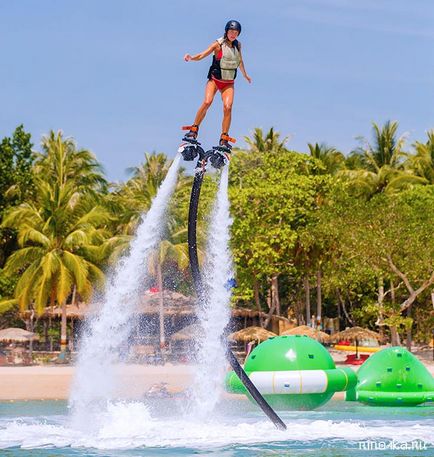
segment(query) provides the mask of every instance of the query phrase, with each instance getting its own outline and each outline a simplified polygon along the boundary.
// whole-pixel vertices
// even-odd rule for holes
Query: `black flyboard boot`
[[[220,169],[230,161],[230,157],[232,146],[229,142],[235,143],[236,139],[229,137],[227,133],[222,133],[219,142],[219,146],[214,146],[212,149],[213,153],[210,156],[210,161],[213,167],[217,169]]]
[[[198,147],[200,147],[200,143],[197,140],[198,132],[199,128],[198,125],[192,125],[190,126],[183,126],[182,129],[185,130],[189,130],[189,132],[183,137],[182,142],[178,150],[182,155],[184,160],[188,161],[192,161],[199,155]]]

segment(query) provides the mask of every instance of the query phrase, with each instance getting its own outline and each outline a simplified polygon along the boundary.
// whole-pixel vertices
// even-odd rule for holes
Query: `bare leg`
[[[218,90],[214,81],[210,80],[206,84],[205,94],[205,98],[196,115],[194,122],[194,124],[199,126],[205,117],[206,113],[208,109],[211,105],[213,101],[215,95]]]
[[[232,108],[234,96],[234,86],[229,86],[222,90],[223,112],[222,132],[228,133],[231,123],[231,118]]]

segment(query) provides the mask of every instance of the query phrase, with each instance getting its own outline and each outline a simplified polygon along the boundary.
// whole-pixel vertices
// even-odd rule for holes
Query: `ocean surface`
[[[148,399],[142,402],[122,402],[105,404],[97,420],[93,419],[91,423],[76,424],[72,419],[66,401],[0,402],[0,457],[108,456],[214,456],[233,457],[256,456],[268,457],[275,456],[332,456],[336,457],[357,456],[434,456],[434,406],[422,406],[410,408],[395,408],[371,407],[352,402],[332,401],[318,410],[307,412],[282,412],[281,416],[288,427],[287,431],[278,431],[253,404],[246,400],[233,400],[226,398],[218,405],[214,414],[206,420],[196,421],[187,410],[185,397],[168,399]]]

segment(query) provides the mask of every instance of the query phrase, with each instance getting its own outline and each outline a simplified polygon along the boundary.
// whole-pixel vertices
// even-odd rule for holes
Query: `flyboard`
[[[230,150],[224,147],[218,146],[214,147],[210,150],[205,152],[198,141],[192,139],[188,140],[184,139],[184,143],[180,147],[178,151],[182,154],[184,160],[193,161],[198,157],[191,193],[188,220],[188,245],[190,265],[193,281],[197,296],[200,302],[204,303],[206,297],[198,262],[196,231],[198,208],[202,183],[206,171],[206,167],[209,161],[213,167],[219,169],[228,163]],[[285,424],[260,393],[248,376],[230,349],[227,347],[227,358],[232,368],[251,396],[262,410],[280,431],[288,429]]]

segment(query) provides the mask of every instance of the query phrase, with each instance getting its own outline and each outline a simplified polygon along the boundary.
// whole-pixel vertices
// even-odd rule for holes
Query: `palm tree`
[[[272,154],[286,151],[285,145],[289,137],[285,137],[282,142],[280,139],[280,134],[272,128],[264,135],[262,128],[255,128],[252,137],[245,136],[244,139],[249,146],[249,150],[234,148],[233,160],[238,163],[232,170],[230,177],[230,183],[231,187],[242,187],[243,183],[243,177],[246,170],[253,169],[260,167],[263,159],[263,155],[270,153]]]
[[[330,147],[323,143],[321,144],[315,143],[315,145],[308,143],[308,145],[310,156],[316,159],[322,163],[325,169],[325,173],[331,174],[335,174],[339,170],[343,168],[345,162],[345,158],[343,154],[333,147]]]
[[[63,134],[60,130],[56,133],[51,130],[48,135],[44,136],[42,140],[42,146],[43,152],[38,154],[35,165],[34,170],[35,175],[42,175],[55,181],[59,187],[69,182],[74,181],[77,192],[90,194],[98,199],[103,195],[107,194],[108,184],[104,176],[103,168],[90,151],[83,149],[77,149],[74,139],[70,137],[64,138]]]
[[[129,186],[133,192],[138,192],[147,197],[150,201],[155,196],[170,167],[172,161],[168,159],[166,155],[162,153],[154,154],[145,153],[145,161],[138,167],[132,167],[127,170],[129,172],[133,175],[131,180],[129,182]]]
[[[427,132],[428,139],[425,143],[417,142],[413,145],[415,151],[415,155],[409,157],[406,164],[409,169],[413,170],[416,175],[425,179],[427,183],[434,184],[434,129]]]
[[[392,168],[398,168],[402,157],[403,157],[403,149],[406,139],[405,134],[397,138],[398,121],[387,121],[381,129],[375,122],[373,125],[374,141],[372,146],[365,138],[361,137],[361,139],[365,144],[365,148],[363,149],[368,169],[372,171],[377,171],[383,166],[389,166]]]
[[[253,137],[251,138],[247,136],[244,138],[246,142],[250,147],[250,152],[255,153],[276,152],[276,153],[280,152],[285,149],[285,145],[289,137],[285,137],[282,142],[280,139],[280,134],[276,132],[271,128],[265,136],[261,128],[255,128],[254,130]]]
[[[361,137],[362,146],[351,153],[349,162],[353,165],[358,163],[361,168],[348,169],[341,171],[340,175],[348,178],[351,185],[356,192],[369,198],[378,193],[392,193],[400,190],[412,184],[419,184],[424,182],[423,179],[415,175],[412,171],[404,169],[402,160],[405,156],[403,149],[406,137],[405,136],[397,137],[398,122],[394,121],[387,121],[382,128],[373,122],[373,144],[369,143],[365,138]]]
[[[105,233],[99,228],[108,222],[109,217],[107,212],[82,196],[76,194],[73,183],[68,183],[58,192],[53,183],[37,180],[36,203],[25,203],[14,209],[5,217],[3,225],[17,229],[19,248],[6,260],[5,271],[9,274],[21,274],[13,295],[22,310],[32,306],[40,315],[49,302],[52,307],[56,301],[62,308],[61,341],[62,351],[67,345],[66,328],[66,301],[74,286],[79,294],[85,299],[90,297],[94,288],[103,285],[104,275],[98,266],[100,259],[98,250]],[[52,199],[58,193],[59,200]],[[62,204],[56,205],[60,200]]]
[[[85,298],[105,279],[97,264],[102,261],[100,245],[107,235],[106,226],[109,221],[109,213],[96,203],[101,199],[100,193],[105,191],[107,187],[99,165],[92,154],[84,150],[77,151],[74,141],[69,138],[64,139],[62,133],[51,133],[43,139],[43,153],[39,154],[34,167],[35,191],[34,200],[13,208],[3,221],[3,225],[17,230],[20,249],[8,258],[4,269],[10,273],[21,273],[20,278],[15,289],[14,298],[23,310],[31,305],[40,314],[49,301],[53,306],[56,301],[62,306],[61,344],[64,351],[66,343],[66,301],[74,286],[81,296]]]

